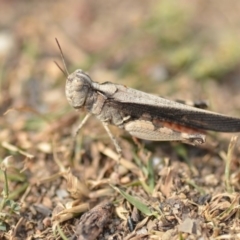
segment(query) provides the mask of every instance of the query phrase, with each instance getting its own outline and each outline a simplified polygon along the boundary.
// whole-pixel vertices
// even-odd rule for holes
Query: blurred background
[[[75,112],[65,98],[65,77],[53,61],[57,61],[63,67],[60,52],[54,38],[59,41],[64,54],[67,67],[70,73],[80,68],[89,73],[92,79],[99,82],[110,81],[171,99],[194,100],[207,100],[211,110],[240,118],[240,1],[236,0],[201,1],[176,0],[110,0],[67,0],[50,1],[24,0],[0,0],[0,160],[9,155],[14,156],[18,173],[9,177],[11,193],[10,198],[19,200],[24,193],[25,201],[25,209],[32,204],[39,202],[51,209],[60,201],[54,195],[60,186],[66,192],[63,181],[58,179],[49,185],[34,185],[42,178],[56,173],[62,168],[53,161],[59,158],[65,166],[70,166],[71,153],[69,146],[72,140],[71,132],[85,114]],[[93,117],[81,131],[82,140],[79,146],[74,169],[77,174],[93,179],[97,178],[99,171],[96,161],[102,159],[94,144],[99,139],[115,149],[100,123]],[[219,158],[222,152],[226,152],[231,134],[218,134],[220,141],[225,140],[224,150],[215,148],[213,144],[208,153],[203,153],[194,148],[198,168],[204,170],[199,176],[211,176],[216,169],[216,178],[219,185],[223,184],[222,175],[225,169]],[[189,154],[169,148],[164,152],[165,143],[156,143],[152,153],[165,158],[175,159],[176,155],[190,159]],[[133,154],[135,146],[129,139],[119,138],[124,149],[124,156],[129,160],[137,157]],[[115,163],[110,163],[108,156],[108,161],[102,161],[102,166],[112,172]],[[207,191],[215,191],[216,187],[212,180],[206,183]],[[4,181],[2,172],[0,172],[0,190]],[[239,162],[234,165],[239,177]],[[129,136],[121,132],[116,135]],[[86,164],[80,165],[79,160]],[[177,165],[176,169],[183,169]]]
[[[19,147],[26,149],[30,148],[29,133],[34,135],[45,129],[48,125],[73,114],[83,116],[74,112],[67,102],[64,94],[65,77],[53,62],[57,61],[62,66],[61,55],[54,38],[59,40],[64,53],[67,66],[69,73],[79,68],[88,72],[94,81],[102,82],[110,81],[173,99],[196,100],[208,100],[211,110],[239,117],[240,109],[240,100],[239,96],[240,86],[240,46],[239,42],[240,28],[240,1],[232,0],[230,5],[227,1],[182,1],[167,0],[157,1],[129,0],[117,1],[92,0],[68,1],[8,1],[0,0],[0,7],[0,140],[15,141],[21,139]],[[69,127],[77,119],[69,120]]]

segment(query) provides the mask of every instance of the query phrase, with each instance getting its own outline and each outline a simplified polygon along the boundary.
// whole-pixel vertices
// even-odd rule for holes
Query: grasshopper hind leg
[[[153,141],[180,141],[195,145],[201,144],[205,142],[205,135],[192,130],[192,129],[185,128],[177,125],[158,122],[157,121],[153,122],[148,121],[144,120],[134,120],[136,121],[131,121],[125,124],[124,128],[127,131],[133,136],[143,139]]]

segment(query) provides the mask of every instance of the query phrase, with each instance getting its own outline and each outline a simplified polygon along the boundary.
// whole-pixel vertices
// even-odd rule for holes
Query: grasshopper
[[[87,110],[87,114],[77,129],[77,134],[91,115],[95,115],[102,123],[105,129],[112,140],[121,159],[122,149],[108,127],[109,124],[114,125],[129,132],[133,136],[142,139],[154,141],[183,141],[195,145],[205,143],[205,136],[202,132],[206,130],[221,132],[240,132],[240,119],[224,115],[187,105],[150,94],[118,84],[110,82],[100,83],[93,81],[88,74],[79,69],[67,76],[65,92],[69,103],[75,110]],[[58,45],[63,59],[63,54],[59,44]],[[65,61],[64,64],[66,70]]]

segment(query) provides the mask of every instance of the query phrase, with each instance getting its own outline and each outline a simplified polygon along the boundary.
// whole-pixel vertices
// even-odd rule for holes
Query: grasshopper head
[[[90,77],[80,69],[78,69],[67,77],[66,85],[65,90],[66,96],[69,103],[73,108],[78,109],[84,106],[85,103],[88,96],[88,94],[92,87],[92,81]]]

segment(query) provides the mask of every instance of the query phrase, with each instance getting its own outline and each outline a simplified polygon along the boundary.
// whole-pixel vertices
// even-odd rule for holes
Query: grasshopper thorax
[[[90,77],[80,69],[78,69],[67,77],[66,86],[65,91],[67,99],[70,105],[76,109],[78,109],[84,106],[85,103],[89,93],[91,91],[92,87],[92,81]]]

